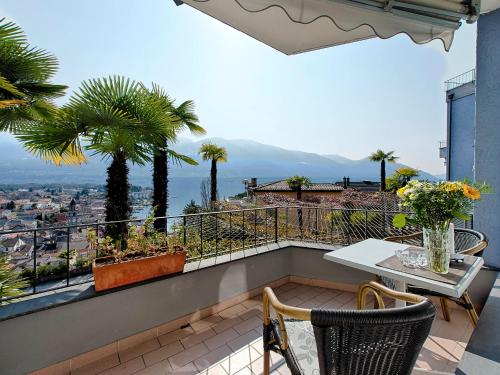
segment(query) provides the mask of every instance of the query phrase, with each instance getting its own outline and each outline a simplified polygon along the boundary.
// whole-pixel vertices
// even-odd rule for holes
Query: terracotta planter
[[[183,271],[186,259],[186,251],[180,251],[180,252],[136,259],[110,264],[98,264],[106,259],[100,258],[94,260],[92,266],[96,291],[102,291],[151,279]]]

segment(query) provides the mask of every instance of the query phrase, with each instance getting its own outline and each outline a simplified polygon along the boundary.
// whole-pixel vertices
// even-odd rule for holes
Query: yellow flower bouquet
[[[491,191],[487,183],[477,184],[471,184],[466,181],[442,181],[435,183],[424,181],[413,180],[396,192],[401,201],[400,206],[409,212],[396,215],[393,220],[394,227],[403,228],[407,223],[423,227],[424,240],[428,261],[428,266],[431,271],[444,274],[448,272],[451,249],[451,239],[453,235],[450,230],[450,223],[453,219],[470,220],[474,202],[480,199],[482,194]]]

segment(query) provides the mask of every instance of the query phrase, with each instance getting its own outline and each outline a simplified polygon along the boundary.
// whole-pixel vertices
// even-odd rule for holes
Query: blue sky
[[[28,35],[31,43],[49,50],[59,58],[60,68],[55,80],[75,90],[83,79],[119,74],[147,83],[157,82],[178,100],[194,99],[202,123],[211,137],[244,138],[287,148],[326,154],[337,154],[356,159],[364,157],[377,148],[396,151],[402,162],[435,173],[444,173],[443,161],[438,157],[438,141],[445,138],[446,107],[443,81],[475,67],[475,25],[465,25],[456,33],[451,52],[445,53],[439,41],[423,46],[414,45],[404,34],[388,40],[376,39],[294,56],[286,56],[186,6],[176,7],[171,0],[79,0],[22,0],[14,1],[0,0],[0,14],[18,23]]]

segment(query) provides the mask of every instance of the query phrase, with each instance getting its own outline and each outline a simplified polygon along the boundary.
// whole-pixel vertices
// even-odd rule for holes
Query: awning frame
[[[468,23],[474,23],[477,19],[480,13],[480,0],[470,0],[470,4],[462,4],[454,3],[448,7],[450,9],[444,9],[432,7],[428,5],[429,1],[423,0],[413,0],[410,2],[406,1],[390,0],[381,1],[373,0],[329,0],[352,6],[359,6],[364,8],[368,7],[385,12],[389,12],[399,16],[406,17],[418,21],[422,21],[442,26],[452,27],[458,29],[459,26],[456,25],[456,19],[464,19]],[[178,6],[183,4],[183,0],[172,0]],[[443,17],[442,20],[429,15],[439,15]]]

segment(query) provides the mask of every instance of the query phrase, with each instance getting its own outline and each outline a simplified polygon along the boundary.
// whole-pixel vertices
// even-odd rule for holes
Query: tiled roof
[[[278,181],[259,185],[252,189],[255,191],[261,192],[274,191],[293,191],[288,185],[285,180],[280,180],[282,181]],[[336,185],[333,183],[312,183],[311,187],[306,187],[302,188],[302,191],[313,191],[317,192],[322,191],[342,191],[345,189],[341,186]]]

